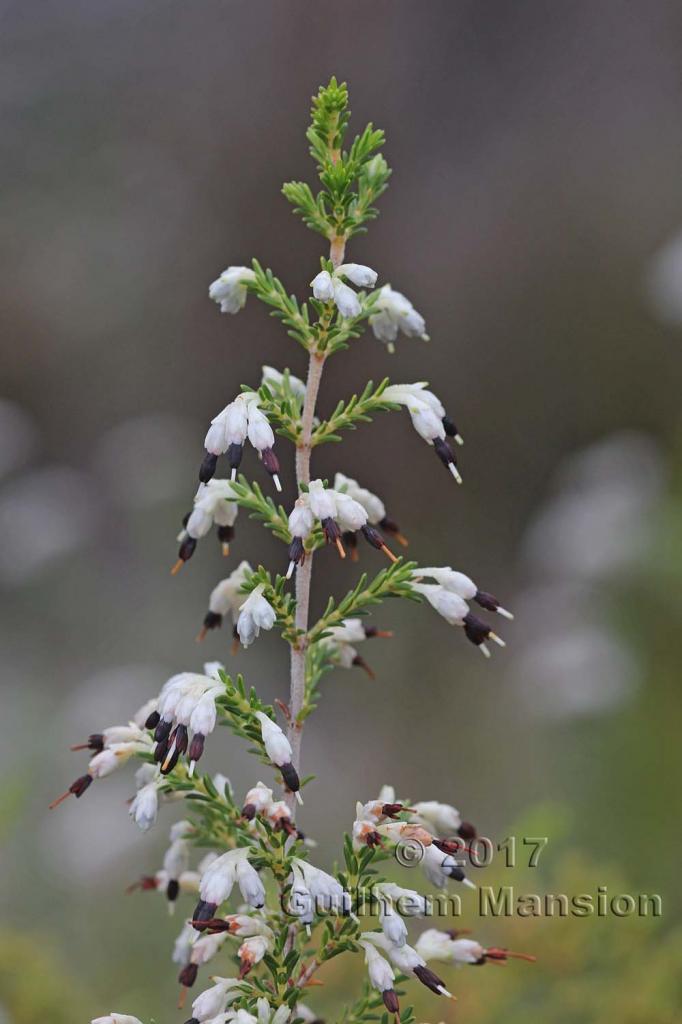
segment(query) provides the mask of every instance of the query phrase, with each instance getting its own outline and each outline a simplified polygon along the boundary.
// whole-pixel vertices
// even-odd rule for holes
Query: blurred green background
[[[402,340],[393,358],[369,334],[330,364],[320,397],[323,413],[371,377],[431,381],[465,435],[458,490],[401,415],[386,416],[315,454],[318,476],[341,470],[383,495],[421,563],[461,567],[518,614],[503,632],[510,645],[489,663],[430,610],[389,604],[374,619],[397,634],[362,651],[378,676],[339,672],[326,678],[324,700],[304,739],[304,769],[316,771],[300,820],[319,843],[318,864],[330,866],[355,806],[390,781],[404,797],[450,801],[494,840],[531,833],[550,837],[538,871],[480,870],[474,880],[569,892],[595,889],[662,894],[662,919],[477,920],[467,894],[463,921],[485,943],[536,952],[539,964],[444,972],[460,999],[456,1009],[414,991],[421,1020],[666,1023],[682,1019],[679,860],[682,442],[680,413],[682,324],[682,10],[678,3],[388,2],[74,0],[18,3],[1,4],[2,402],[0,406],[0,567],[3,700],[0,804],[5,922],[0,938],[0,1022],[82,1021],[113,1008],[158,1021],[181,1021],[169,953],[180,923],[153,894],[123,896],[126,884],[159,865],[173,811],[145,838],[126,819],[132,777],[122,772],[51,814],[45,807],[85,765],[67,746],[126,717],[173,672],[223,658],[270,700],[288,692],[284,650],[272,633],[230,661],[226,630],[193,644],[211,586],[243,557],[283,567],[285,551],[242,515],[229,562],[208,539],[178,578],[170,578],[178,522],[191,500],[205,425],[244,382],[257,383],[262,362],[304,372],[304,355],[253,300],[237,318],[222,316],[206,296],[208,284],[225,266],[257,257],[304,297],[322,249],[278,194],[282,180],[312,177],[304,137],[310,94],[333,73],[349,82],[355,129],[370,119],[386,130],[393,177],[376,225],[348,251],[408,295],[426,318],[431,344]],[[255,781],[254,767],[236,741],[211,742],[208,763],[229,775],[238,794]],[[315,601],[346,591],[359,570],[320,555]],[[346,992],[348,963],[330,963],[317,1005],[331,1017]],[[287,452],[282,474],[290,504],[294,466]],[[379,569],[382,557],[363,550],[364,567]]]

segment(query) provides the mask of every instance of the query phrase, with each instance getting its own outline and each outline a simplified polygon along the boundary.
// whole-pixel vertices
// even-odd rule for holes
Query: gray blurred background
[[[0,938],[0,1022],[75,1021],[115,1008],[171,1022],[176,985],[168,954],[182,917],[170,923],[158,896],[121,896],[128,882],[157,868],[173,811],[145,838],[126,819],[131,773],[121,773],[48,815],[47,805],[85,766],[68,745],[125,718],[173,672],[222,658],[270,700],[288,694],[285,650],[272,633],[230,661],[227,630],[194,644],[210,588],[243,557],[275,569],[285,566],[285,550],[241,513],[233,553],[225,563],[209,537],[177,578],[169,577],[179,520],[191,502],[207,421],[267,363],[304,375],[304,354],[252,298],[238,317],[220,316],[207,287],[224,267],[257,257],[303,299],[325,247],[293,217],[279,190],[284,179],[314,179],[304,137],[310,96],[332,73],[349,82],[355,131],[370,119],[387,131],[386,157],[395,170],[377,222],[348,252],[406,294],[426,318],[431,344],[402,339],[393,357],[369,334],[328,365],[319,402],[322,413],[372,379],[430,380],[465,435],[458,489],[401,414],[386,416],[314,454],[316,476],[341,470],[382,495],[420,563],[461,567],[518,614],[502,631],[510,646],[489,663],[429,609],[388,603],[374,620],[397,635],[361,651],[378,674],[373,683],[358,671],[331,674],[304,742],[304,769],[317,772],[300,819],[319,842],[318,863],[330,866],[358,799],[369,799],[388,781],[405,797],[451,801],[493,839],[523,833],[522,821],[550,838],[544,861],[556,888],[585,880],[663,894],[665,913],[654,939],[630,921],[608,921],[587,950],[585,922],[561,922],[549,940],[543,922],[468,923],[491,945],[513,940],[546,957],[532,975],[462,972],[460,1020],[518,1019],[539,1008],[547,1021],[672,1021],[679,989],[672,956],[656,969],[657,989],[632,1010],[637,969],[679,937],[680,654],[682,275],[682,9],[675,3],[326,2],[2,2],[2,402],[0,406],[0,567],[3,700],[0,817],[5,840],[6,930]],[[237,741],[222,733],[210,743],[208,764],[228,774],[238,794],[255,781],[255,768]],[[350,587],[359,570],[327,551],[316,560],[315,606]],[[287,506],[293,499],[291,454],[280,441]],[[362,549],[363,568],[378,572],[382,556]],[[449,1009],[428,1002],[422,1012],[451,1020]],[[245,468],[270,492],[253,457]],[[595,988],[576,988],[590,967]]]

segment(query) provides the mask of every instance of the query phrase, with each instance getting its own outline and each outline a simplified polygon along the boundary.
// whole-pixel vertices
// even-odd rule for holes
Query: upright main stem
[[[305,698],[307,637],[313,557],[312,552],[307,554],[304,562],[297,567],[295,587],[296,602],[295,625],[299,638],[291,648],[291,661],[289,738],[292,748],[292,764],[300,772],[300,757],[303,723],[298,720]],[[310,350],[306,389],[301,422],[301,436],[296,451],[296,478],[298,486],[309,483],[313,425],[316,404],[326,354],[314,350]],[[336,269],[344,260],[345,240],[336,238],[331,241],[330,257]],[[296,804],[294,794],[287,794],[287,802],[294,818]]]

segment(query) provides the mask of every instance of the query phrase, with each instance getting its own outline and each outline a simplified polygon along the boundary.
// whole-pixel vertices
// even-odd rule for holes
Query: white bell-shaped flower
[[[419,338],[425,341],[429,340],[425,327],[425,321],[406,297],[386,284],[381,289],[375,307],[375,311],[368,320],[376,338],[386,344],[389,352],[394,352],[394,344],[400,330],[405,336]]]
[[[268,631],[274,626],[276,619],[276,614],[274,609],[263,595],[264,584],[258,584],[241,605],[236,627],[241,644],[246,648],[258,637],[261,629]]]
[[[314,297],[318,300],[324,302],[334,301],[342,317],[351,318],[359,316],[362,309],[360,301],[356,293],[344,281],[344,277],[358,287],[373,287],[376,282],[377,274],[370,268],[360,264],[342,264],[331,274],[325,270],[318,273],[311,283]]]
[[[245,305],[249,284],[254,281],[256,276],[253,270],[244,266],[230,266],[220,274],[218,278],[212,282],[209,288],[209,297],[220,305],[220,312],[235,314]]]

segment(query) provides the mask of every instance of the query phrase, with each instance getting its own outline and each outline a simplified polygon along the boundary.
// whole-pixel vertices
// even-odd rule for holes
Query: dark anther
[[[382,815],[393,818],[400,814],[405,809],[403,804],[398,803],[386,803],[382,805],[381,811]]]
[[[241,813],[243,818],[249,821],[253,820],[256,815],[256,808],[254,804],[245,804],[243,808]]]
[[[229,445],[227,453],[229,466],[231,470],[237,470],[241,464],[243,452],[243,445],[235,443]]]
[[[187,750],[188,744],[188,732],[187,727],[183,724],[179,724],[174,731],[173,738],[177,750],[180,755]]]
[[[414,973],[421,982],[429,989],[438,994],[442,994],[442,990],[446,988],[444,982],[432,971],[425,965],[414,968]]]
[[[473,599],[480,605],[480,606],[489,611],[496,612],[500,605],[500,602],[492,594],[478,590]]]
[[[164,719],[159,719],[155,728],[153,739],[157,742],[162,742],[168,738],[172,727],[172,722]]]
[[[444,439],[436,438],[433,443],[434,449],[437,455],[444,465],[448,467],[452,464],[457,464],[453,453],[448,444]]]
[[[177,898],[179,894],[180,888],[179,883],[177,879],[169,879],[166,889],[166,896],[169,901],[174,902]]]
[[[333,518],[329,517],[321,521],[326,541],[329,544],[335,544],[340,538],[341,532],[337,524]]]
[[[204,751],[205,737],[199,733],[195,733],[189,746],[188,756],[191,761],[198,761],[201,757]]]
[[[450,437],[455,438],[459,436],[459,432],[454,422],[451,418],[446,415],[442,420],[442,423],[446,434]]]
[[[212,479],[216,471],[218,456],[214,454],[207,452],[204,457],[200,466],[199,473],[199,478],[200,482],[206,484]]]
[[[279,766],[279,768],[285,783],[288,789],[293,792],[297,792],[300,788],[300,781],[296,770],[292,763],[288,763]]]
[[[228,544],[233,540],[235,533],[234,526],[218,526],[217,533],[218,539],[221,544]]]
[[[468,639],[477,646],[483,643],[490,636],[490,627],[476,616],[469,612],[464,618],[464,627],[465,633]]]
[[[382,996],[384,1004],[389,1013],[398,1014],[399,1012],[399,1003],[397,995],[393,989],[387,989],[383,991]]]
[[[156,729],[156,727],[160,722],[160,715],[158,711],[154,710],[149,715],[145,722],[145,729]]]
[[[93,777],[89,774],[85,774],[74,781],[69,788],[69,792],[79,798],[82,796],[92,783]]]
[[[184,987],[189,988],[193,986],[196,980],[198,971],[198,965],[190,963],[183,967],[178,976],[178,982]]]
[[[477,836],[477,831],[474,825],[469,822],[462,822],[457,831],[458,835],[465,840],[474,840]]]
[[[180,755],[180,751],[176,745],[170,758],[166,757],[164,760],[160,770],[162,775],[167,775],[176,767]],[[155,753],[155,761],[156,759],[156,751]]]
[[[296,564],[302,564],[304,560],[305,554],[303,539],[299,537],[294,537],[289,547],[288,553],[290,561],[294,562]]]
[[[158,742],[154,750],[154,762],[161,764],[165,759],[169,748],[168,737]]]
[[[362,534],[371,546],[378,550],[382,550],[386,544],[380,532],[374,527],[366,523],[361,529]]]
[[[269,474],[273,476],[279,474],[280,470],[279,460],[271,447],[263,450],[261,454],[263,466]]]
[[[195,908],[193,915],[193,921],[204,922],[211,920],[214,916],[218,905],[214,903],[208,903],[200,899]]]
[[[221,627],[223,617],[221,614],[209,611],[206,614],[203,621],[203,626],[206,631]]]

